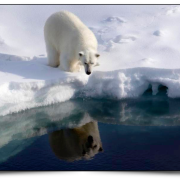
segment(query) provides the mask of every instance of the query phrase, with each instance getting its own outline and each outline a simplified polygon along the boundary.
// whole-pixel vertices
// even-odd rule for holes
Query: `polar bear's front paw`
[[[82,71],[82,66],[81,65],[77,65],[77,71],[80,72]]]

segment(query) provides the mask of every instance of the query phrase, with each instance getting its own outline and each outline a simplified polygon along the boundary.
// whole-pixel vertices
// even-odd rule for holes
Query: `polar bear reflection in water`
[[[98,126],[97,122],[93,121],[86,124],[80,127],[72,128],[74,129],[69,129],[59,130],[54,132],[49,135],[50,145],[53,151],[58,158],[64,160],[72,162],[72,161],[84,159],[86,160],[90,159],[98,153],[103,151],[102,144],[99,133]]]

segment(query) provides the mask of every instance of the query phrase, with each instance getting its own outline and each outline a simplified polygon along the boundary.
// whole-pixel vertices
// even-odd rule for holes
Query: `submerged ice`
[[[80,127],[88,123],[93,121],[111,124],[126,125],[123,127],[130,126],[159,126],[162,128],[167,128],[167,126],[180,126],[180,109],[179,111],[180,100],[167,98],[165,94],[161,93],[163,90],[161,89],[167,90],[162,85],[159,89],[161,92],[158,92],[159,96],[158,97],[150,95],[150,98],[147,97],[151,90],[148,90],[144,93],[142,98],[132,99],[124,99],[120,101],[91,99],[84,99],[86,100],[79,99],[67,101],[59,104],[55,104],[50,106],[46,106],[38,108],[33,108],[29,110],[14,114],[0,117],[0,134],[1,138],[0,145],[0,163],[7,160],[8,158],[13,156],[24,149],[36,140],[40,136],[45,134],[49,134],[54,131],[58,130],[67,129],[72,129],[76,127]],[[144,127],[139,128],[144,132]]]

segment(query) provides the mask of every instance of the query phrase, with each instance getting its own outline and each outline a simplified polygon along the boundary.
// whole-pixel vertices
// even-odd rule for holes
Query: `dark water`
[[[163,90],[156,96],[151,96],[151,91],[147,91],[141,98],[117,101],[107,100],[95,100],[91,99],[87,100],[78,99],[51,106],[28,110],[21,113],[6,116],[0,118],[0,170],[180,170],[180,99],[168,99]]]

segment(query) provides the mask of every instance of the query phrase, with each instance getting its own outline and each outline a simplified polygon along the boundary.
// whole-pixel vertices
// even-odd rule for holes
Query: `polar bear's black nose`
[[[91,73],[92,72],[87,72],[87,75],[90,75]]]
[[[91,144],[93,142],[93,138],[90,134],[90,136],[88,136],[88,142]]]

